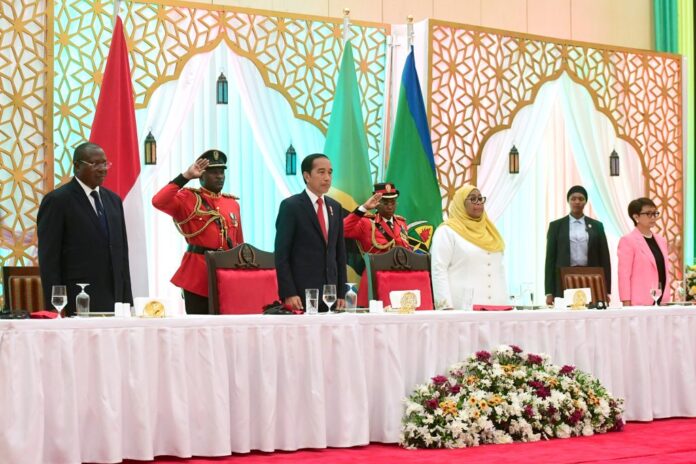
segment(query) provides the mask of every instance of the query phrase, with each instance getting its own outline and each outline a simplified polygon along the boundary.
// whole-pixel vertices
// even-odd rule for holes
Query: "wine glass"
[[[654,301],[654,306],[657,307],[657,302],[660,297],[661,297],[662,293],[661,285],[659,282],[655,285],[651,286],[650,293],[650,294]]]
[[[81,286],[81,291],[76,297],[76,311],[78,315],[87,315],[90,310],[90,299],[89,295],[85,291],[85,287],[90,285],[87,283],[77,283],[76,285]]]
[[[328,307],[328,313],[330,314],[334,313],[331,310],[332,305],[336,302],[336,286],[332,284],[327,284],[323,286],[322,297],[323,301]]]
[[[61,314],[63,309],[67,304],[67,293],[65,285],[53,285],[52,290],[51,303],[58,312],[57,318],[61,318]]]

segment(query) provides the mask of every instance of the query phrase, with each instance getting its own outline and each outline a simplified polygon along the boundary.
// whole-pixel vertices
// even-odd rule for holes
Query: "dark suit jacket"
[[[70,182],[47,194],[42,201],[37,215],[39,265],[47,309],[51,307],[51,291],[53,285],[66,285],[68,294],[67,315],[75,312],[75,298],[79,290],[77,283],[90,283],[86,290],[90,297],[90,311],[113,311],[115,302],[132,302],[127,240],[122,202],[115,193],[100,186],[100,195],[108,223],[109,237],[105,236],[100,227],[96,213],[84,191],[75,178]]]
[[[560,268],[570,266],[569,215],[550,223],[548,228],[545,267],[545,294],[552,294],[560,298],[563,294],[560,279]],[[611,293],[611,267],[608,246],[603,226],[601,222],[585,216],[586,228],[588,235],[588,267],[603,267],[604,271],[607,293]]]
[[[292,296],[300,296],[305,305],[305,288],[319,288],[321,301],[321,290],[324,284],[336,284],[337,298],[343,298],[346,290],[346,259],[342,212],[341,205],[331,198],[324,196],[326,206],[329,212],[329,225],[328,244],[324,240],[315,210],[307,193],[303,191],[282,201],[279,210],[276,222],[275,260],[280,300]]]

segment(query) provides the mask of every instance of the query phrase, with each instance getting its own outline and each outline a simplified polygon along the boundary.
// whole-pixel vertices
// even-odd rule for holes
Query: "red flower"
[[[532,405],[528,404],[524,407],[523,414],[528,417],[532,417],[534,414],[533,408]]]
[[[510,345],[511,349],[512,349],[513,353],[518,354],[522,352],[523,351],[519,346],[515,345]]]
[[[435,385],[442,385],[448,381],[447,377],[440,375],[433,377],[432,380]]]
[[[541,356],[533,354],[528,354],[527,358],[527,362],[531,365],[541,365],[543,361],[543,359]]]
[[[569,424],[574,426],[575,425],[583,418],[584,414],[580,409],[575,409],[574,411],[568,419]]]
[[[575,366],[565,365],[561,368],[560,373],[560,374],[564,375],[568,375],[572,373],[575,369]]]
[[[430,399],[425,402],[425,407],[433,410],[438,408],[439,403],[437,399]]]
[[[489,352],[483,350],[481,351],[476,352],[476,358],[478,361],[487,363],[490,361],[491,355]]]
[[[460,392],[461,388],[461,386],[457,384],[456,385],[452,385],[450,388],[450,392],[453,394],[456,394]]]

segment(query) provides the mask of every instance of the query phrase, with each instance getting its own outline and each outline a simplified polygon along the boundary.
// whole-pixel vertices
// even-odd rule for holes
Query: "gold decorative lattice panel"
[[[175,2],[134,2],[126,3],[127,11],[122,12],[131,57],[136,109],[145,107],[154,91],[163,83],[177,79],[189,59],[197,53],[211,51],[223,41],[238,54],[251,60],[257,67],[267,85],[284,95],[297,117],[309,121],[324,131],[327,127],[342,48],[341,21],[327,18],[318,18],[218,6],[182,4]],[[111,4],[69,0],[63,3],[57,13],[56,40],[58,44],[57,85],[59,95],[56,105],[59,151],[57,155],[56,182],[62,183],[70,176],[69,163],[71,147],[87,137],[96,104],[97,90],[111,35]],[[352,39],[362,97],[372,170],[375,175],[381,164],[382,105],[385,88],[386,36],[389,32],[387,26],[359,23],[352,26]]]
[[[430,26],[431,41],[430,120],[434,153],[443,196],[443,207],[447,207],[457,188],[467,182],[476,180],[476,169],[486,140],[499,131],[510,127],[515,114],[523,107],[533,102],[541,86],[567,72],[572,79],[588,90],[598,110],[608,116],[619,137],[629,142],[640,156],[646,180],[647,196],[657,200],[663,211],[660,227],[670,243],[680,244],[683,225],[683,166],[681,120],[681,60],[675,55],[614,49],[537,38],[432,20]],[[681,248],[671,252],[675,278],[681,279]]]
[[[0,239],[0,265],[36,265],[36,217],[42,193],[45,189],[44,177],[47,173],[50,180],[52,173],[52,149],[51,143],[52,123],[51,113],[52,97],[52,1],[27,0],[20,2],[13,0],[0,0]]]

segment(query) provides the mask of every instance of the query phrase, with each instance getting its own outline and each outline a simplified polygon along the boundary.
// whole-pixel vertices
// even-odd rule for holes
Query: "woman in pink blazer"
[[[654,301],[650,293],[651,288],[655,288],[657,284],[661,285],[662,295],[658,300],[658,304],[670,301],[670,279],[667,243],[663,237],[653,233],[651,229],[655,226],[659,214],[653,201],[647,198],[639,198],[630,202],[628,209],[628,214],[636,226],[634,230],[621,238],[618,247],[618,273],[620,298],[625,306],[653,305]]]

